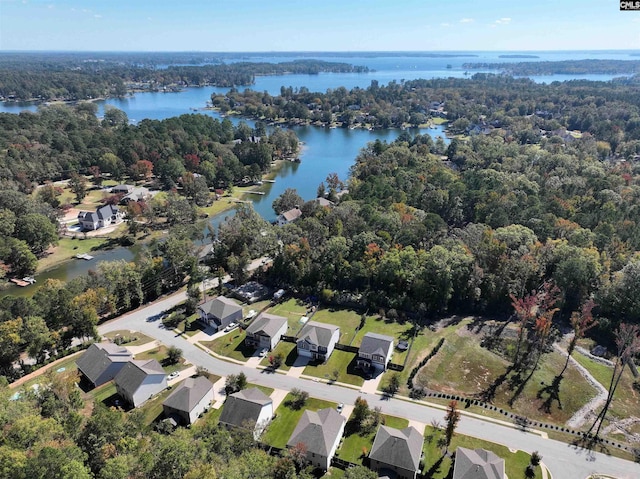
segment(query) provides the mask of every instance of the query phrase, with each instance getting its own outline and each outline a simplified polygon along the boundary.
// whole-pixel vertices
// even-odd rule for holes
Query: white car
[[[224,330],[225,332],[229,332],[238,327],[238,323],[234,322],[231,322]]]
[[[255,310],[251,310],[247,313],[246,318],[247,319],[251,319],[257,314]]]
[[[179,372],[178,371],[174,371],[168,375],[168,380],[172,380],[178,377],[179,376]]]
[[[339,403],[336,408],[337,412],[340,413],[342,412],[344,407],[344,403]]]
[[[259,353],[259,357],[262,358],[263,358],[267,355],[268,351],[268,349],[267,348],[263,348]]]

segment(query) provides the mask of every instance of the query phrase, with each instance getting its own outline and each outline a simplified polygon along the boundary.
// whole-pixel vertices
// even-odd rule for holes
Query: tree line
[[[640,73],[640,61],[636,60],[589,59],[584,59],[580,60],[568,60],[554,61],[494,63],[490,62],[469,62],[462,65],[463,68],[471,70],[499,70],[510,75],[520,76],[543,75],[566,74],[570,75],[581,74],[616,74],[627,75]]]

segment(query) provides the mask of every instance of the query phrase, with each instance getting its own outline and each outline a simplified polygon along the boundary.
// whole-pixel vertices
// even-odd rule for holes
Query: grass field
[[[72,372],[77,371],[76,360],[81,357],[82,353],[54,365],[44,366],[44,371],[42,375],[33,378],[23,383],[22,385],[15,388],[16,391],[26,390],[34,387],[34,385],[39,384],[47,379],[41,376],[51,373],[58,374],[68,372]]]
[[[181,358],[177,364],[169,365],[165,365],[164,363],[167,357],[168,348],[165,346],[160,346],[160,347],[147,351],[145,351],[135,355],[135,360],[141,360],[156,359],[160,363],[167,374],[169,374],[176,371],[180,371],[187,368],[186,367],[184,358]]]
[[[364,326],[357,333],[352,345],[355,346],[360,346],[362,339],[366,333],[374,333],[386,335],[394,338],[394,343],[396,346],[399,340],[410,340],[413,334],[413,325],[407,322],[402,323],[386,320],[377,315],[375,316],[368,316]],[[408,352],[394,349],[392,358],[392,362],[399,364],[403,363]]]
[[[356,362],[357,354],[339,350],[334,350],[326,363],[318,364],[310,363],[304,370],[304,374],[316,377],[334,380],[333,371],[339,371],[337,381],[358,386],[360,386],[364,383],[364,379],[355,368]]]
[[[284,448],[302,415],[305,410],[315,411],[330,407],[336,407],[336,403],[321,400],[314,398],[308,398],[305,405],[301,409],[295,410],[287,405],[287,401],[291,399],[290,393],[276,410],[276,417],[271,423],[262,437],[262,441],[275,447]]]
[[[538,369],[524,386],[513,381],[513,373],[497,386],[493,403],[497,406],[514,411],[531,419],[560,424],[564,423],[583,405],[597,393],[575,368],[569,367],[558,387],[553,381],[564,365],[564,359],[560,354],[553,352],[543,356]],[[416,382],[436,391],[472,397],[488,389],[507,369],[509,363],[498,355],[480,346],[479,337],[467,332],[466,320],[452,328],[446,328],[435,335],[445,337],[445,342],[439,352],[417,375]],[[508,405],[513,399],[513,406]]]
[[[303,325],[300,321],[300,318],[307,315],[307,308],[305,304],[293,298],[278,304],[267,311],[269,314],[278,315],[287,318],[288,322],[288,334],[295,336],[299,331]]]
[[[246,333],[238,328],[236,329],[227,334],[212,341],[202,342],[203,345],[218,354],[241,361],[245,361],[253,355],[256,348],[245,346],[244,341]]]
[[[49,250],[49,253],[38,261],[38,271],[43,271],[49,269],[73,258],[78,254],[89,253],[112,246],[115,246],[110,239],[100,238],[90,238],[82,239],[80,232],[76,238],[66,237],[60,238],[57,246]],[[118,236],[120,233],[113,232],[110,236]]]
[[[350,344],[352,340],[353,340],[361,319],[361,315],[355,311],[351,310],[320,309],[312,316],[312,321],[339,326],[341,335],[338,342],[342,344]]]
[[[296,343],[280,341],[274,350],[265,357],[260,363],[262,366],[269,367],[269,357],[278,354],[282,354],[284,360],[281,364],[279,369],[284,371],[288,371],[295,361],[297,357],[297,352]]]

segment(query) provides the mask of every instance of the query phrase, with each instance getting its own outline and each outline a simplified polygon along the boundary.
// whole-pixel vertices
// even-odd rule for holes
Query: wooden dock
[[[85,253],[86,254],[78,254],[75,256],[77,259],[90,260],[94,259],[94,257],[90,255]]]

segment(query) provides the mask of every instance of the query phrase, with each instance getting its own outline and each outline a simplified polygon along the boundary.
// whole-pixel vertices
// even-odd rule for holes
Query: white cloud
[[[462,18],[460,21],[460,23],[473,23],[474,21],[474,19],[472,18]]]
[[[495,21],[494,24],[499,25],[506,25],[510,23],[512,19],[508,17],[504,17]]]

